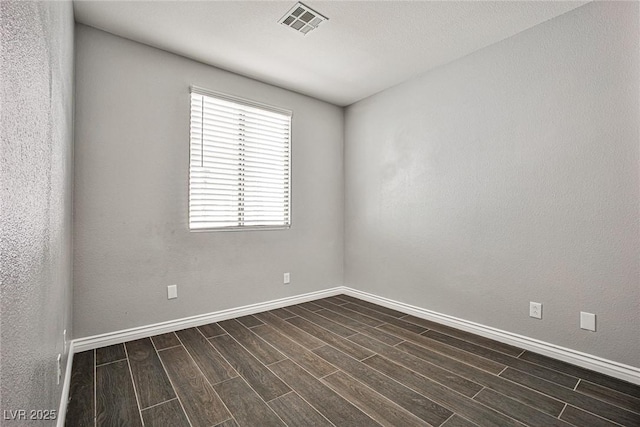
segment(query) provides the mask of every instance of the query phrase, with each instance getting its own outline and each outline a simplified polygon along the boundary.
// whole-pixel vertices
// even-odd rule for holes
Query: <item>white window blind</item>
[[[281,228],[290,226],[290,138],[291,112],[237,98],[192,87],[191,93],[190,149],[189,202],[189,225],[191,230]]]

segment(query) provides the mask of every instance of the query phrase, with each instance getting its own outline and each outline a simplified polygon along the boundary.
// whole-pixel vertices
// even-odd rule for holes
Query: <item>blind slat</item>
[[[212,120],[206,117],[204,121],[196,119],[191,123],[196,127],[209,131],[215,130],[219,132],[224,132],[233,135],[245,135],[249,138],[256,139],[262,139],[273,142],[277,142],[288,137],[289,133],[289,129],[271,130],[261,129],[254,126],[248,126],[243,123],[228,124],[224,122]]]
[[[217,182],[218,176],[222,176],[220,179],[232,180],[236,176],[240,186],[243,182],[248,183],[254,183],[274,185],[284,185],[288,183],[288,178],[262,173],[258,173],[246,171],[240,171],[220,166],[216,171],[208,172],[195,172],[192,174],[194,179],[199,180],[200,183],[205,184]]]
[[[195,104],[196,108],[203,108],[207,111],[223,111],[234,115],[241,114],[264,121],[280,123],[287,123],[290,116],[281,114],[274,114],[270,112],[254,108],[248,108],[236,103],[222,103],[212,97],[206,96],[200,98],[196,95],[195,100]]]
[[[241,108],[229,108],[226,106],[212,102],[209,102],[209,98],[205,96],[205,99],[195,99],[191,104],[192,110],[199,112],[209,112],[228,117],[242,116],[253,121],[263,123],[281,126],[286,126],[290,123],[287,117],[283,118],[276,115],[269,116],[259,112]]]
[[[200,169],[208,170],[215,168],[218,163],[230,166],[232,165],[237,168],[243,167],[247,170],[269,172],[277,174],[281,172],[288,173],[288,165],[281,164],[279,168],[270,163],[256,162],[252,162],[249,164],[239,165],[236,163],[230,163],[235,160],[226,157],[213,160],[210,158],[198,159],[198,157],[191,157],[192,161],[203,163],[203,166],[193,168],[194,172],[196,172]]]
[[[222,191],[226,190],[238,194],[238,189],[236,183],[232,183],[221,183],[215,184],[215,186],[221,188],[214,188],[213,183],[212,185],[206,184],[200,184],[193,187],[189,192],[196,197],[199,194],[217,194]],[[265,198],[268,194],[281,195],[287,190],[286,186],[279,188],[264,186],[253,185],[249,187],[245,187],[244,192],[246,194],[250,194],[265,195]]]
[[[222,151],[210,151],[208,150],[203,153],[199,150],[192,150],[193,152],[190,158],[192,162],[191,167],[205,167],[197,163],[215,162],[213,163],[224,162],[235,164],[241,164],[242,161],[247,167],[252,165],[273,168],[280,170],[288,167],[288,160],[285,158],[281,159],[261,157],[255,157],[252,155],[240,157],[241,152]]]
[[[241,127],[247,129],[262,132],[279,137],[282,135],[288,134],[289,130],[288,125],[283,125],[272,123],[267,123],[256,121],[241,115],[233,116],[213,114],[209,111],[203,111],[201,116],[197,116],[193,117],[193,122],[204,127],[215,127],[219,126],[228,129],[237,130]]]
[[[237,198],[237,190],[232,190],[228,188],[221,188],[207,193],[203,193],[202,190],[195,190],[190,192],[191,199],[196,200],[206,200],[218,197],[228,197],[226,196]],[[276,191],[269,193],[265,191],[255,192],[245,191],[245,198],[250,198],[253,200],[257,200],[258,196],[262,200],[272,200],[284,203],[289,197],[285,195],[285,191]]]
[[[257,142],[237,137],[227,137],[223,135],[213,135],[209,134],[205,135],[195,132],[191,135],[192,142],[191,149],[202,151],[202,150],[209,151],[217,147],[220,149],[225,148],[236,151],[242,148],[259,153],[275,154],[279,156],[284,156],[288,154],[290,148],[289,145],[272,145],[262,142]]]
[[[262,134],[256,132],[244,131],[240,131],[236,129],[222,127],[208,126],[203,126],[196,121],[191,122],[192,127],[192,131],[200,131],[207,135],[222,138],[230,139],[236,141],[241,138],[248,142],[252,142],[260,145],[263,144],[270,144],[275,146],[280,145],[285,145],[288,141],[288,133],[278,136],[274,136]]]
[[[271,143],[265,140],[255,141],[251,139],[243,138],[238,135],[227,135],[219,133],[213,133],[202,130],[198,128],[193,128],[191,136],[194,147],[202,146],[206,146],[210,144],[214,144],[225,143],[238,148],[241,141],[244,146],[255,150],[285,152],[289,150],[289,141],[275,143]]]
[[[288,157],[288,150],[283,149],[279,152],[266,150],[260,151],[256,150],[251,147],[248,148],[242,144],[242,141],[238,141],[234,144],[228,142],[220,141],[205,140],[198,145],[193,145],[192,150],[194,155],[212,155],[216,158],[219,154],[232,156],[240,161],[239,155],[242,154],[244,158],[250,158],[257,161],[270,161],[280,163],[284,163]]]

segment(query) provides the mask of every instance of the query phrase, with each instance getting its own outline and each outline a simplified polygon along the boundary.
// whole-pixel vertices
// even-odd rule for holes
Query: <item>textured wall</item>
[[[71,315],[71,221],[73,122],[73,13],[71,2],[13,2],[1,1],[0,5],[1,19],[1,133],[2,137],[1,174],[2,186],[0,268],[1,292],[1,410],[58,409],[62,385],[56,385],[56,356],[64,352],[63,329],[70,331]],[[15,422],[3,420],[1,425],[50,425],[51,422]]]
[[[343,110],[338,107],[255,81],[84,26],[77,26],[74,257],[74,331],[77,338],[255,303],[341,285],[343,278]],[[292,226],[290,230],[234,232],[189,232],[187,223],[188,181],[189,88],[191,84],[290,109],[293,113],[292,158]],[[178,299],[167,300],[167,285],[178,284]],[[283,272],[291,272],[292,285],[283,285]]]
[[[345,284],[371,293],[640,367],[640,298],[639,159],[639,87],[638,2],[604,2],[589,4],[347,108],[345,122],[346,219]],[[579,311],[597,313],[598,333],[579,330]],[[529,300],[544,303],[543,320],[528,317]]]

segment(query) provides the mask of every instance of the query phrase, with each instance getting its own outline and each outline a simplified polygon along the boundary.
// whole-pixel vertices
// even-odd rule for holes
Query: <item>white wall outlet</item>
[[[290,273],[286,272],[288,273],[284,273],[284,278],[283,280],[284,284],[290,284]]]
[[[169,299],[173,299],[177,298],[177,285],[169,285],[167,288],[167,298]]]
[[[64,345],[63,349],[63,353],[67,354],[67,341],[66,334],[67,332],[65,328],[63,331],[63,345]]]
[[[591,331],[596,331],[596,315],[592,313],[582,312],[580,312],[580,325],[581,329],[583,329]]]
[[[530,317],[540,319],[542,318],[542,304],[540,303],[534,302],[530,302]]]
[[[62,360],[62,355],[60,354],[58,354],[57,359],[57,384],[59,385],[61,380],[62,374],[62,370],[61,366]]]

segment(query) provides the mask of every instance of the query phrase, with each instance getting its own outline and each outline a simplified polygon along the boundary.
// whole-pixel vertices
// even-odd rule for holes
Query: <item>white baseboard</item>
[[[418,307],[347,287],[343,287],[343,293],[385,307],[469,332],[507,344],[528,350],[623,380],[640,385],[640,368],[627,365],[542,341],[480,324]]]
[[[340,294],[345,292],[344,287],[337,287],[328,289],[270,301],[188,317],[179,319],[112,332],[73,340],[73,348],[76,353],[84,351],[165,333],[198,326],[252,314],[284,307]]]
[[[243,316],[293,305],[344,293],[346,288],[341,286],[333,288],[265,302],[253,304],[235,308],[158,323],[119,331],[76,339],[70,342],[67,364],[59,408],[56,427],[64,427],[68,400],[69,396],[73,355],[80,352],[160,334]]]
[[[343,286],[275,300],[169,321],[88,337],[76,339],[71,342],[59,410],[57,427],[63,427],[69,392],[72,362],[75,353],[183,329],[280,308],[330,296],[345,294],[405,313],[446,325],[541,354],[598,372],[623,380],[640,385],[640,368],[634,367],[538,340],[425,309]]]
[[[74,344],[71,340],[69,347],[65,372],[59,407],[57,415],[57,420],[56,427],[64,427],[66,415],[66,411],[68,402],[70,389],[71,373],[73,361],[74,349]]]

